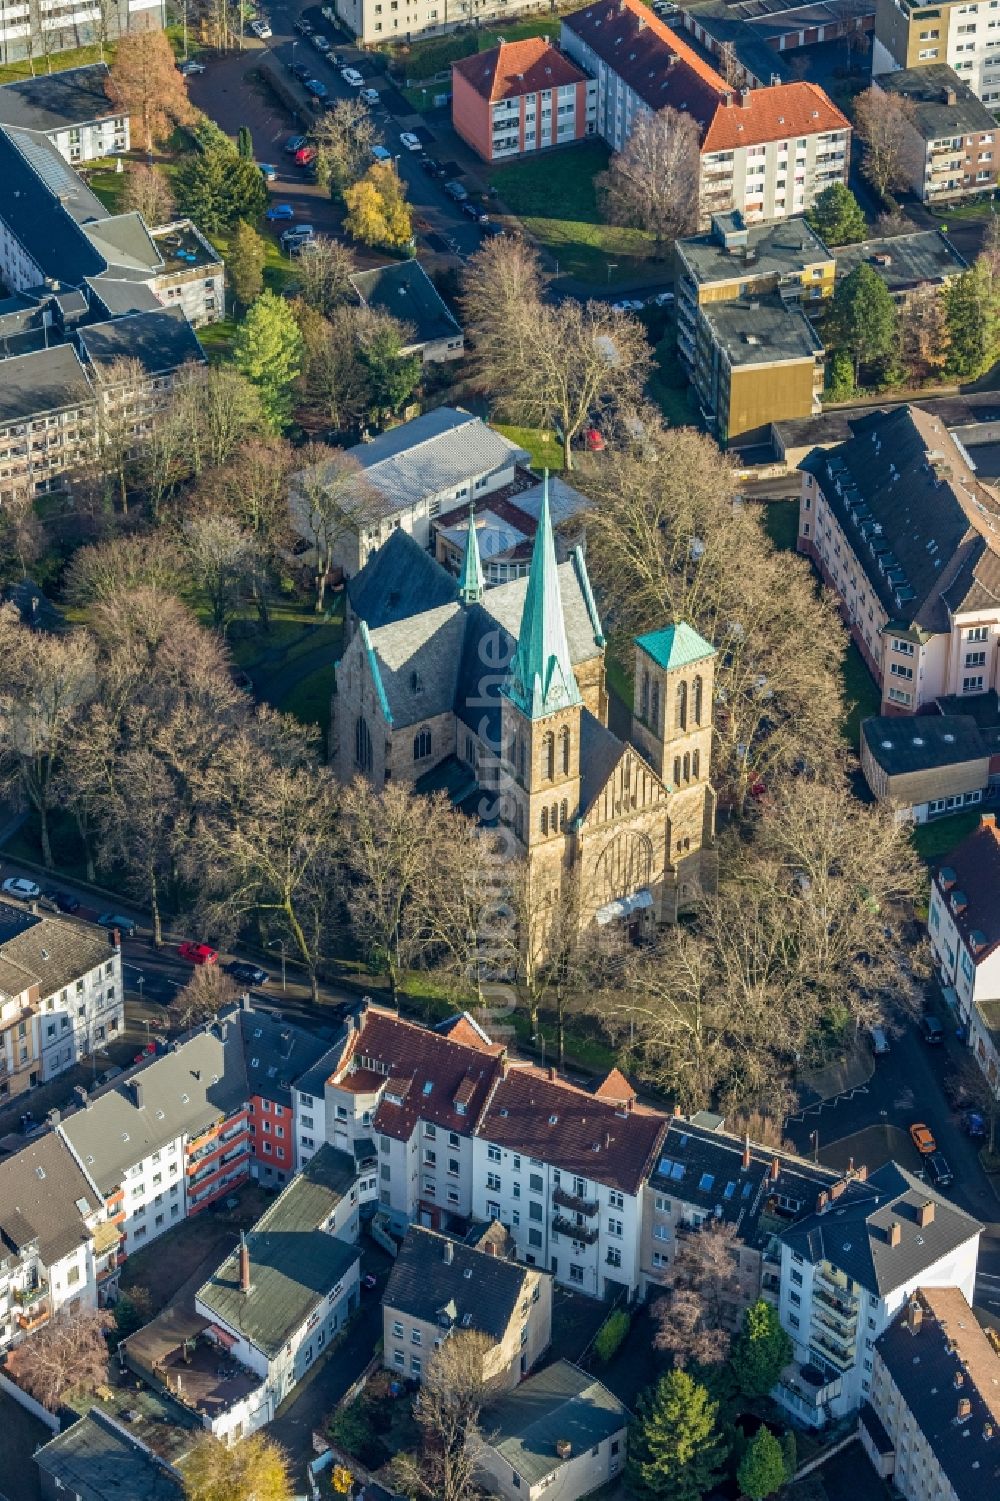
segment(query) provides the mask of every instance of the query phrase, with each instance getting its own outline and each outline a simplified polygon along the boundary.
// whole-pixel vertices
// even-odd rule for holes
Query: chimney
[[[967,1421],[971,1414],[971,1400],[967,1397],[960,1397],[957,1404],[957,1412],[956,1416],[959,1423]]]
[[[956,1369],[953,1376],[953,1384],[956,1389],[961,1388],[964,1384],[964,1372],[960,1369]]]
[[[816,1203],[816,1212],[820,1214],[824,1213],[830,1203],[829,1195],[824,1189],[817,1194]]]
[[[121,945],[121,936],[120,929],[116,926],[111,931],[110,940],[113,947],[120,949]]]
[[[989,1422],[985,1422],[983,1426],[982,1435],[984,1440],[987,1441],[991,1440],[994,1434],[994,1430],[993,1425]]]
[[[443,1246],[443,1259],[446,1265],[452,1265],[454,1258],[454,1247],[453,1243],[450,1239],[446,1239]]]
[[[836,1182],[831,1186],[830,1193],[831,1200],[836,1200],[843,1194],[847,1186],[846,1180],[842,1179]]]
[[[986,813],[982,813],[980,819],[980,827],[996,828],[996,816],[995,812],[990,812]]]
[[[777,1182],[780,1175],[780,1160],[776,1155],[772,1159],[770,1174],[770,1178],[772,1182]]]
[[[901,1240],[901,1225],[899,1221],[893,1220],[888,1228],[888,1244],[892,1247],[899,1247]]]
[[[751,103],[752,90],[748,88],[741,88],[739,92],[740,96],[740,107],[745,109],[750,107]]]
[[[957,102],[957,91],[952,87],[945,87],[943,91],[943,102],[948,106],[954,106]]]
[[[57,1109],[51,1109],[46,1116],[46,1121],[49,1126],[55,1126],[59,1124],[61,1117],[60,1111]]]
[[[848,1160],[847,1173],[848,1177],[853,1177],[854,1173],[854,1159],[852,1155]]]
[[[863,1163],[856,1169],[856,1180],[858,1183],[867,1181],[868,1175],[868,1170],[867,1165]]]
[[[734,100],[732,91],[726,91],[722,96],[722,101],[723,107],[730,108],[732,107]]]
[[[73,1088],[73,1093],[76,1098],[78,1103],[81,1107],[86,1108],[89,1102],[88,1091],[82,1086],[78,1085]]]
[[[679,1119],[682,1115],[681,1107],[675,1103],[672,1112],[673,1119]]]
[[[906,1326],[914,1336],[921,1331],[923,1316],[923,1308],[918,1298],[912,1296],[908,1303],[906,1313]]]
[[[548,1065],[548,1080],[555,1082],[557,1079],[557,1068],[553,1065]]]
[[[748,1171],[751,1165],[751,1153],[749,1133],[748,1132],[745,1136],[742,1158],[742,1171]]]
[[[935,1210],[935,1205],[933,1201],[927,1200],[919,1208],[917,1217],[919,1227],[924,1228],[934,1222]]]
[[[239,1255],[239,1289],[245,1295],[251,1291],[250,1269],[250,1255],[246,1240],[245,1233],[241,1232]]]
[[[130,1081],[130,1088],[134,1104],[137,1109],[142,1109],[144,1105],[143,1090],[143,1083],[139,1078],[135,1078]]]

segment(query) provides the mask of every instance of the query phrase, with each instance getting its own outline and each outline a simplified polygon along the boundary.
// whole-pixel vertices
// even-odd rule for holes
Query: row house
[[[486,162],[507,161],[556,146],[570,144],[595,133],[597,113],[597,82],[588,78],[545,37],[537,37],[498,46],[452,63],[452,125],[464,141]]]
[[[797,548],[814,560],[825,583],[835,591],[851,633],[882,693],[882,714],[919,712],[943,697],[955,700],[951,713],[997,688],[1000,681],[1000,554],[995,539],[1000,507],[995,491],[977,477],[972,450],[949,431],[941,420],[912,405],[853,421],[851,439],[827,451],[816,449],[804,459]]]
[[[668,107],[689,112],[700,128],[700,227],[707,228],[713,215],[739,211],[749,223],[792,217],[807,212],[819,194],[835,182],[847,182],[850,153],[850,123],[819,86],[804,82],[777,83],[763,88],[735,90],[697,51],[639,0],[601,0],[562,19],[561,50],[597,83],[596,132],[620,152],[641,115]]]
[[[998,1047],[998,1024],[1000,1020],[1000,838],[994,813],[983,813],[979,826],[951,852],[933,874],[928,913],[928,935],[946,1000],[954,1007],[976,1061],[995,1093],[1000,1095],[1000,1051]]]
[[[847,1180],[818,1195],[815,1208],[781,1236],[779,1316],[794,1346],[794,1367],[783,1374],[774,1396],[800,1420],[814,1427],[856,1411],[872,1394],[875,1343],[917,1288],[957,1288],[972,1306],[981,1224],[896,1164],[890,1161],[873,1173]]]
[[[336,18],[361,46],[374,47],[387,42],[399,42],[443,34],[457,28],[507,22],[518,16],[528,16],[549,11],[548,0],[335,0],[333,8]],[[442,102],[447,101],[446,84],[440,84]]]
[[[44,1134],[0,1162],[0,1353],[45,1325],[59,1309],[96,1307],[97,1292],[109,1255],[114,1260],[118,1234],[107,1223],[104,1199],[65,1141],[56,1131]]]
[[[0,1101],[7,1101],[59,1075],[106,1043],[125,1024],[120,950],[109,946],[106,935],[90,925],[44,915],[8,902],[0,902]]]
[[[0,86],[0,124],[17,126],[43,134],[67,162],[76,165],[127,152],[130,148],[130,116],[111,103],[106,88],[110,70],[105,62],[97,62],[83,66],[17,80]]]

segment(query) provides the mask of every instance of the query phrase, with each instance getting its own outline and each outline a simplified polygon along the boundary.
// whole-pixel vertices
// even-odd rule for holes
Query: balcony
[[[560,1187],[554,1190],[553,1196],[554,1202],[563,1208],[590,1217],[595,1216],[599,1210],[599,1203],[574,1195]]]
[[[840,1345],[831,1334],[818,1332],[814,1329],[811,1335],[811,1350],[819,1356],[821,1364],[824,1362],[842,1373],[851,1369],[855,1363],[856,1354],[853,1344],[849,1350]]]
[[[835,1325],[848,1329],[853,1333],[857,1326],[858,1310],[856,1302],[839,1297],[835,1297],[816,1286],[813,1295],[816,1314],[821,1314]]]
[[[51,1308],[49,1302],[46,1300],[34,1303],[29,1309],[17,1314],[16,1319],[17,1325],[23,1332],[30,1333],[46,1324],[51,1316]]]
[[[598,1226],[587,1226],[579,1224],[565,1216],[556,1214],[551,1225],[554,1233],[568,1237],[589,1245],[597,1241],[599,1234]]]
[[[816,1271],[814,1277],[814,1284],[816,1289],[824,1291],[837,1301],[857,1307],[858,1299],[854,1289],[854,1284],[845,1277],[834,1272],[832,1268],[825,1267]]]
[[[25,1308],[29,1307],[46,1298],[49,1292],[48,1284],[43,1282],[36,1286],[25,1288],[14,1288],[13,1297],[16,1303]]]

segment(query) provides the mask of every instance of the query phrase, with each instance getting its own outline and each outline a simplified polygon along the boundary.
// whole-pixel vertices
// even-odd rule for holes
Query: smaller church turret
[[[469,506],[468,528],[462,567],[459,578],[459,597],[466,604],[476,603],[481,600],[485,591],[485,585],[478,542],[478,536],[475,521],[474,503]]]

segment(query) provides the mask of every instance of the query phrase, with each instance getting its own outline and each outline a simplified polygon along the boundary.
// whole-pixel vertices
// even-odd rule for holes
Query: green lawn
[[[842,668],[842,674],[845,694],[850,707],[843,725],[843,734],[854,750],[858,750],[860,743],[860,725],[863,719],[879,714],[881,701],[879,691],[854,641],[848,644]]]
[[[521,220],[527,233],[557,260],[559,272],[604,286],[644,276],[654,248],[651,235],[641,230],[608,225],[602,221],[597,202],[595,177],[606,169],[611,151],[602,141],[590,140],[560,152],[558,157],[548,154],[493,169],[489,175],[504,204]]]
[[[914,827],[911,838],[916,849],[923,860],[930,863],[945,855],[979,826],[980,814],[978,810],[970,809],[953,815]]]
[[[531,454],[531,467],[540,473],[545,467],[554,472],[562,472],[564,467],[561,444],[552,432],[539,429],[513,426],[494,422],[490,424],[499,432]]]
[[[43,57],[36,57],[33,64],[27,59],[0,65],[0,85],[35,76],[59,72],[101,61],[101,49],[96,43],[88,46],[52,53],[47,60]],[[104,47],[105,60],[111,63],[114,57],[115,45],[112,41]]]
[[[429,113],[438,108],[436,100],[442,96],[447,99],[450,92],[448,84],[442,82],[425,88],[417,87],[402,88],[400,91],[406,99],[415,113]]]
[[[449,68],[454,61],[495,46],[501,36],[508,42],[546,35],[556,41],[559,33],[559,18],[550,14],[508,25],[502,23],[497,27],[463,31],[413,44],[401,44],[390,49],[395,64],[404,70],[407,78],[419,81],[433,78],[436,74]]]
[[[325,732],[329,724],[335,662],[339,659],[343,645],[343,596],[334,598],[331,614],[316,615],[308,601],[276,604],[272,609],[269,632],[262,631],[249,611],[230,629],[230,647],[235,663],[251,677],[256,697]]]
[[[691,426],[693,421],[693,412],[688,400],[689,383],[678,356],[676,345],[676,328],[671,319],[663,336],[656,345],[654,351],[654,366],[647,385],[648,395],[659,407],[667,424],[673,426]]]
[[[764,527],[771,541],[778,550],[794,551],[797,543],[799,507],[796,499],[770,501],[764,504]]]

